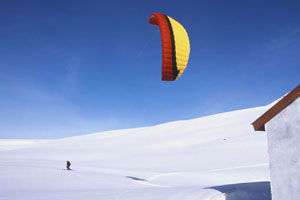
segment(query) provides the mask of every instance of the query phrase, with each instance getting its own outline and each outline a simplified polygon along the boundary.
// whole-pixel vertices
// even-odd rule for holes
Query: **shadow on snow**
[[[226,199],[227,200],[271,200],[271,195],[270,182],[251,182],[249,183],[242,183],[226,185],[216,186],[205,188],[208,189],[214,189],[219,191],[223,193],[225,193]]]
[[[145,179],[143,179],[131,176],[126,176],[127,178],[137,181],[148,181]]]

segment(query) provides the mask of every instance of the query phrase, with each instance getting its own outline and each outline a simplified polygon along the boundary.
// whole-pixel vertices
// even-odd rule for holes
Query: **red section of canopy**
[[[150,17],[150,21],[149,19],[150,24],[154,25],[158,25],[160,27],[160,31],[162,43],[162,80],[165,81],[172,81],[174,80],[173,76],[173,72],[172,65],[173,67],[172,58],[172,53],[171,36],[171,32],[165,15],[160,13],[153,13]]]

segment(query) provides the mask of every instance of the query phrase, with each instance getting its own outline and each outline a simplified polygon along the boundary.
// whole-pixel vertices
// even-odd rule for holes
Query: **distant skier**
[[[67,170],[71,170],[70,165],[71,167],[71,162],[70,161],[66,161],[66,166]]]

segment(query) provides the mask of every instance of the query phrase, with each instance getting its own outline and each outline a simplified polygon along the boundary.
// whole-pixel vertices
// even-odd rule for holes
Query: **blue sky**
[[[108,1],[74,0],[28,1],[1,0],[0,6],[0,138],[59,138],[109,130],[148,126],[178,120],[190,119],[223,112],[266,105],[290,91],[300,83],[300,1],[223,0],[149,1],[138,0],[134,1],[112,0]],[[168,15],[184,25],[190,38],[191,48],[190,60],[184,74],[175,82],[161,82],[161,40],[158,26],[149,25],[149,18],[152,12],[160,12]]]

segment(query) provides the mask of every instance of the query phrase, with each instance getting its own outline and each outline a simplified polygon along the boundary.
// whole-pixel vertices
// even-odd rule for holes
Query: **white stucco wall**
[[[278,114],[265,125],[268,136],[268,147],[270,163],[271,179],[272,200],[300,200],[300,97],[291,104]]]

